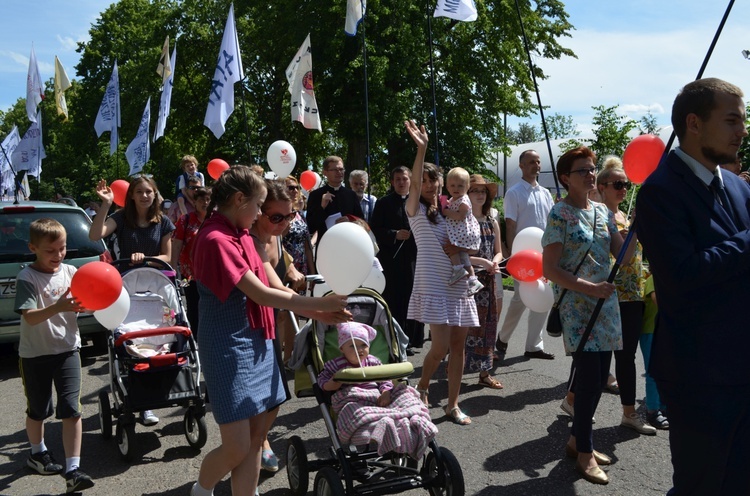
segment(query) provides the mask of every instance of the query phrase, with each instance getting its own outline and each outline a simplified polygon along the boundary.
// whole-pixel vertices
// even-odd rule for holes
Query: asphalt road
[[[491,390],[477,386],[478,374],[464,375],[460,406],[474,419],[470,426],[458,426],[447,420],[442,410],[447,392],[444,367],[439,369],[430,388],[431,414],[439,430],[437,441],[456,455],[464,473],[467,495],[664,495],[670,487],[671,470],[667,432],[661,431],[655,436],[642,436],[634,431],[619,426],[621,411],[618,395],[604,393],[596,414],[594,437],[596,449],[612,457],[615,462],[608,470],[611,482],[606,486],[595,486],[583,480],[574,470],[574,461],[564,457],[564,446],[569,433],[570,421],[559,409],[571,360],[565,357],[560,339],[546,338],[545,349],[558,355],[555,360],[529,360],[523,357],[526,329],[523,321],[511,340],[506,358],[496,370],[496,375],[506,387],[502,390]],[[219,444],[218,428],[208,410],[208,443],[200,453],[189,447],[182,431],[183,410],[176,408],[156,411],[162,421],[155,427],[136,427],[137,455],[133,463],[122,462],[114,440],[103,440],[99,430],[97,394],[108,382],[107,356],[86,345],[83,350],[83,440],[82,469],[95,478],[96,484],[86,495],[154,495],[187,496],[196,478],[203,455]],[[6,351],[0,358],[0,495],[32,495],[61,494],[65,488],[62,476],[38,476],[27,468],[28,445],[24,428],[25,401],[15,355]],[[282,460],[281,471],[271,476],[264,476],[259,487],[262,495],[281,496],[289,493],[283,458],[287,439],[295,434],[302,438],[311,457],[325,453],[331,444],[314,400],[296,398],[284,405],[271,436],[271,444]],[[45,441],[60,462],[63,457],[60,421],[47,423]],[[644,392],[643,365],[640,351],[637,356],[639,411],[646,412],[642,403]],[[413,358],[416,379],[420,376],[422,358],[429,345]],[[226,479],[215,489],[216,496],[231,494]],[[426,494],[422,490],[407,494]]]

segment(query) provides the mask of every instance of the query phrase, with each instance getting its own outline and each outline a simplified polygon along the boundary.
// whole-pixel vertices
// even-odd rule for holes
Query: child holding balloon
[[[480,246],[480,232],[479,223],[473,215],[471,203],[467,193],[469,188],[470,176],[464,168],[456,167],[449,171],[446,177],[447,187],[451,197],[442,209],[443,214],[447,220],[447,231],[449,239],[452,245],[458,248],[458,251],[451,253],[450,258],[453,268],[449,283],[451,286],[468,275],[469,288],[468,292],[469,296],[474,295],[485,286],[478,281],[469,258],[469,253],[475,254]]]
[[[29,248],[36,256],[35,262],[18,272],[14,308],[21,315],[19,353],[20,369],[27,401],[26,431],[31,447],[31,454],[27,461],[28,466],[42,475],[52,475],[64,472],[67,492],[76,492],[92,487],[94,483],[91,478],[79,469],[82,434],[81,409],[81,365],[79,352],[81,343],[76,314],[83,309],[75,298],[70,295],[70,285],[77,268],[63,263],[66,253],[66,232],[64,227],[55,219],[43,218],[30,223]],[[66,458],[65,467],[55,462],[44,443],[44,420],[52,415],[52,384],[57,392],[56,416],[62,419],[63,444]]]

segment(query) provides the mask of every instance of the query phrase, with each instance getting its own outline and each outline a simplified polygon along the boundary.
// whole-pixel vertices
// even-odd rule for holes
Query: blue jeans
[[[653,337],[653,334],[640,334],[640,345],[646,370],[646,405],[649,412],[658,410],[665,411],[666,407],[661,401],[657,386],[655,381],[648,371],[650,360],[650,355]]]

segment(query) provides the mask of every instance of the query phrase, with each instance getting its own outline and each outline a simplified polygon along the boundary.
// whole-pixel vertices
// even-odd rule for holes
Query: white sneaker
[[[469,275],[468,271],[462,266],[454,266],[449,282],[449,285],[453,285],[465,277]]]
[[[627,416],[623,414],[620,425],[626,427],[633,429],[642,434],[649,435],[656,435],[657,431],[655,427],[644,422],[637,413],[633,413]]]
[[[574,407],[573,405],[568,403],[566,398],[563,398],[561,405],[560,403],[560,408],[568,415],[572,418],[574,417]],[[596,423],[596,420],[594,416],[592,416],[592,424]]]
[[[159,421],[159,419],[151,410],[147,410],[140,413],[140,419],[143,425],[148,426],[156,425]]]
[[[468,291],[468,296],[472,296],[480,291],[484,288],[484,286],[481,282],[477,281],[479,280],[475,277],[469,279],[468,286],[469,284]]]

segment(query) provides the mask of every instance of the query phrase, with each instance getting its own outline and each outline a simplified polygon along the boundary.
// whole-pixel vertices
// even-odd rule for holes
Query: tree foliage
[[[577,126],[574,122],[572,116],[556,113],[546,119],[547,129],[550,139],[561,139],[572,138],[578,135],[578,130]]]
[[[52,81],[46,83],[46,98],[42,105],[46,154],[42,182],[64,177],[70,179],[76,198],[92,194],[94,179],[126,177],[128,168],[123,152],[136,132],[146,99],[151,96],[152,134],[158,112],[161,82],[155,71],[165,36],[178,45],[172,101],[165,136],[151,145],[151,159],[143,171],[153,174],[166,195],[171,191],[181,155],[191,153],[203,164],[219,156],[231,163],[264,163],[267,146],[279,138],[293,143],[298,155],[297,175],[309,165],[317,167],[327,154],[344,156],[347,169],[366,168],[369,148],[372,183],[383,182],[390,167],[411,163],[415,149],[403,130],[403,120],[412,118],[433,130],[428,20],[432,29],[437,124],[437,141],[431,133],[430,159],[439,148],[439,161],[445,168],[457,165],[479,170],[490,148],[505,142],[500,119],[503,114],[526,116],[535,108],[529,98],[533,89],[514,1],[478,0],[479,20],[469,23],[429,17],[424,3],[369,0],[366,20],[359,28],[366,31],[369,143],[365,115],[364,67],[362,36],[348,37],[342,33],[347,2],[322,0],[257,2],[249,0],[235,0],[235,14],[246,79],[235,88],[235,108],[219,141],[202,124],[230,0],[121,0],[109,6],[90,27],[90,41],[79,44],[80,58],[73,87],[66,93],[71,118],[65,123],[55,114]],[[520,0],[521,14],[533,57],[554,59],[575,55],[560,43],[573,29],[561,0]],[[290,122],[288,84],[283,72],[308,33],[311,37],[316,95],[323,123],[323,134]],[[109,133],[98,139],[92,127],[115,61],[119,64],[122,123],[118,153],[109,157]],[[27,124],[21,98],[14,107],[0,114],[0,132],[8,132],[16,123],[23,134]],[[534,68],[537,79],[547,78],[538,67]]]
[[[611,155],[622,156],[626,146],[632,140],[627,134],[638,126],[635,120],[616,114],[617,105],[606,107],[601,105],[592,107],[595,112],[595,116],[592,120],[594,138],[580,140],[572,139],[564,143],[561,147],[563,152],[582,145],[588,146],[597,156],[599,163],[607,156]]]

